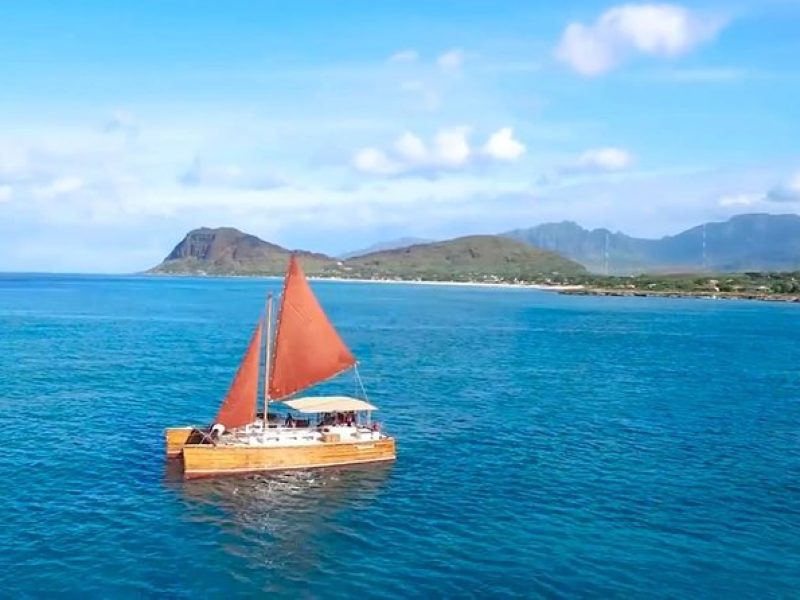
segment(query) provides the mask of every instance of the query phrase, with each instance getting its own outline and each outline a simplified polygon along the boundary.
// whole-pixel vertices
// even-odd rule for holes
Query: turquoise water
[[[0,502],[0,594],[120,596],[241,597],[268,591],[278,597],[611,597],[797,597],[800,580],[800,306],[721,301],[566,297],[537,291],[324,282],[313,284],[331,317],[362,362],[362,375],[387,429],[399,439],[399,461],[392,465],[183,483],[165,464],[161,433],[165,426],[206,421],[213,415],[243,351],[267,289],[277,290],[278,281],[122,278],[1,275],[0,280],[0,475],[4,484]],[[328,387],[349,394],[354,382],[346,377]]]

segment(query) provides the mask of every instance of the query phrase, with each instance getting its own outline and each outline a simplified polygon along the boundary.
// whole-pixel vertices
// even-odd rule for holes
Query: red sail
[[[262,334],[262,325],[260,321],[252,336],[247,350],[216,418],[214,422],[223,424],[227,429],[243,426],[254,422],[256,417],[256,409],[259,375],[259,365]]]
[[[338,374],[355,365],[355,359],[336,331],[319,304],[308,283],[297,259],[293,255],[289,262],[279,314],[269,391],[271,399],[279,400]]]

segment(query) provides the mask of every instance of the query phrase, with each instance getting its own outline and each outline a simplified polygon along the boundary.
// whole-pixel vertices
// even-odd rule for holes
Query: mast
[[[264,407],[263,422],[264,432],[266,436],[268,425],[269,384],[271,361],[272,333],[272,309],[273,299],[271,291],[267,296],[266,319],[265,363],[264,380]]]

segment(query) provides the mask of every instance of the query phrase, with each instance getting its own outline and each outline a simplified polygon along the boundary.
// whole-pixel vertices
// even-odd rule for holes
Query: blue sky
[[[401,236],[447,237],[470,233],[490,233],[562,219],[647,236],[661,236],[698,223],[743,212],[799,212],[800,197],[800,3],[793,1],[666,3],[460,1],[456,2],[76,2],[0,3],[0,270],[131,272],[155,265],[188,230],[198,226],[234,226],[287,246],[336,253]]]

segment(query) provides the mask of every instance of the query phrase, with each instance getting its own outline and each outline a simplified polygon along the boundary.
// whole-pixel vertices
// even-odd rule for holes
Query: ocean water
[[[323,282],[313,284],[331,317],[362,362],[361,372],[384,427],[398,438],[399,459],[395,464],[187,482],[163,459],[163,427],[207,421],[213,416],[238,362],[268,289],[278,290],[277,280],[1,275],[0,280],[0,516],[0,597],[244,597],[267,594],[277,598],[530,597],[796,598],[800,592],[800,306],[747,302],[626,298],[579,298],[526,290]],[[351,393],[354,381],[346,375],[323,390]]]

